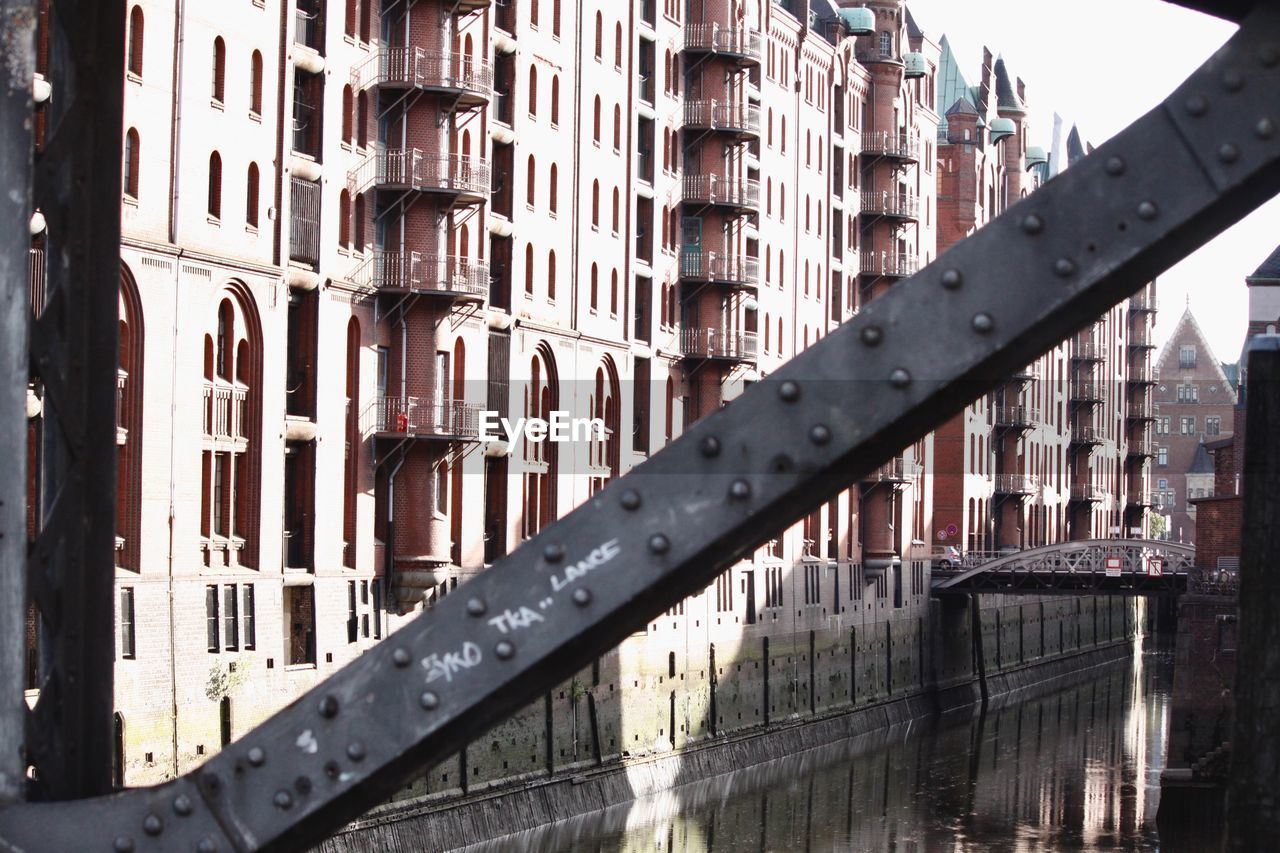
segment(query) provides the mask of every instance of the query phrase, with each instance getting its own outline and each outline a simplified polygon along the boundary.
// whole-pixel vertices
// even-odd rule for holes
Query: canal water
[[[1098,670],[1088,680],[1053,692],[995,703],[983,714],[974,709],[916,721],[840,743],[482,845],[468,850],[609,851],[898,851],[902,853],[969,853],[973,851],[1161,851],[1165,853],[1205,853],[1216,850],[1213,827],[1179,828],[1178,837],[1162,837],[1156,822],[1169,716],[1172,658],[1170,652],[1135,650],[1133,658]]]

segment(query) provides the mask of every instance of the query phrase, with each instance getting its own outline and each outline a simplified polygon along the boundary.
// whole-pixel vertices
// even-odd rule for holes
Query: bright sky
[[[1064,119],[1064,133],[1076,122],[1085,141],[1098,146],[1160,102],[1235,31],[1233,24],[1157,0],[1074,0],[1068,3],[1019,0],[908,0],[908,5],[925,34],[936,42],[946,33],[970,85],[978,81],[983,45],[1004,58],[1011,74],[1026,81],[1032,128],[1029,142],[1049,150],[1055,111]],[[1244,281],[1280,242],[1280,197],[1272,201],[1163,275],[1157,286],[1162,311],[1157,315],[1156,340],[1163,346],[1188,302],[1220,361],[1237,360],[1247,323],[1247,293]]]

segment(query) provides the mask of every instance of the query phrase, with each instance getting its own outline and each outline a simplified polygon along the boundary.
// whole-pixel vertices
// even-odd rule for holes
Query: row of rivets
[[[335,696],[327,695],[321,699],[318,708],[320,716],[329,719],[336,717],[339,711],[339,703]]]

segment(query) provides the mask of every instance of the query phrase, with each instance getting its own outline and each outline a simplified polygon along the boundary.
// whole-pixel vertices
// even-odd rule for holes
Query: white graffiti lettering
[[[480,664],[482,660],[482,654],[480,649],[475,643],[467,642],[457,651],[441,654],[433,653],[422,659],[421,664],[427,670],[426,682],[430,683],[442,678],[451,683],[453,677],[461,671],[472,668]]]
[[[529,627],[536,622],[544,622],[544,618],[536,612],[523,605],[519,610],[514,612],[508,609],[501,614],[489,620],[489,624],[493,625],[503,634]]]
[[[616,539],[607,542],[594,549],[583,559],[565,568],[562,577],[553,574],[550,578],[550,583],[553,591],[557,592],[563,589],[572,582],[581,578],[611,561],[621,552]]]

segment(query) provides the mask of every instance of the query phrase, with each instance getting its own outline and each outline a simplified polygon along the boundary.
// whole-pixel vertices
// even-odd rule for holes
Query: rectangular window
[[[237,651],[239,643],[237,589],[235,585],[225,585],[223,589],[223,611],[222,615],[224,630],[224,648],[229,651]]]
[[[1168,466],[1168,447],[1159,447],[1157,450],[1157,464],[1160,466]]]
[[[1195,433],[1195,416],[1185,416],[1180,419],[1181,434],[1186,435],[1191,435]]]
[[[1171,418],[1167,416],[1158,418],[1156,426],[1156,430],[1157,434],[1166,435],[1170,433],[1171,427]]]
[[[218,589],[217,585],[208,585],[206,589],[206,617],[207,639],[207,651],[217,654],[220,650],[219,612]]]
[[[1221,425],[1221,418],[1216,416],[1206,417],[1205,428],[1206,435],[1215,436],[1220,435]]]
[[[226,536],[226,515],[224,502],[227,495],[226,481],[227,473],[227,467],[226,463],[228,454],[224,453],[216,453],[213,458],[214,468],[213,472],[212,519],[213,536]]]
[[[135,614],[134,591],[133,587],[123,587],[120,591],[120,656],[125,659],[135,659],[136,654],[135,635]]]
[[[245,583],[242,587],[242,604],[243,649],[247,651],[256,649],[256,630],[254,585]]]
[[[717,612],[727,612],[732,611],[733,605],[732,569],[718,576],[716,580],[716,606]]]
[[[314,588],[310,586],[291,586],[284,589],[283,602],[284,618],[288,627],[286,654],[286,664],[291,666],[314,665],[316,660],[314,601]]]
[[[375,578],[372,585],[372,598],[374,629],[374,639],[381,639],[382,635],[382,618],[381,614],[382,606],[382,600],[381,581]]]
[[[347,639],[348,643],[355,643],[358,638],[358,621],[356,595],[356,585],[355,581],[348,581],[348,608],[347,631]]]
[[[1196,357],[1197,353],[1195,345],[1185,345],[1180,347],[1179,352],[1179,367],[1184,369],[1196,367]]]

